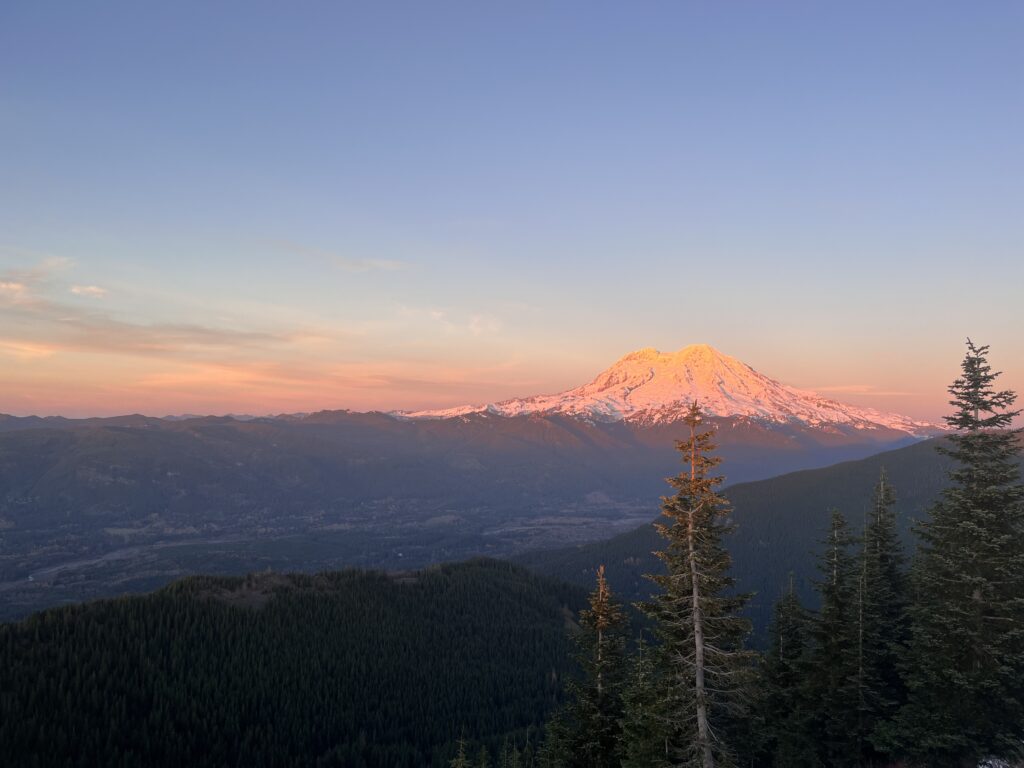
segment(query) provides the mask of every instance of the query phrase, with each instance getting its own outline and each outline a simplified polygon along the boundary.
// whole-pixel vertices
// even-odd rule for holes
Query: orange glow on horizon
[[[541,364],[526,361],[512,365],[479,365],[391,360],[343,363],[312,360],[181,361],[61,351],[42,344],[0,343],[0,357],[6,372],[0,383],[0,411],[17,415],[109,416],[136,412],[154,416],[186,413],[205,414],[245,413],[259,415],[341,409],[390,411],[453,407],[556,392],[584,383],[605,367],[599,363],[584,375],[577,370],[559,372],[544,360]],[[909,391],[863,385],[830,386],[817,389],[823,397],[935,421],[948,411],[945,383],[916,383],[923,396]]]

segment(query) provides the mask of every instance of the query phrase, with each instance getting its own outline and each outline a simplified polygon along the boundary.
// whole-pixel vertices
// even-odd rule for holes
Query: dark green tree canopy
[[[626,677],[626,638],[628,634],[628,621],[621,607],[612,594],[605,576],[604,566],[597,568],[597,584],[589,599],[589,607],[580,612],[579,628],[574,634],[575,656],[582,677],[569,682],[567,703],[548,725],[548,733],[540,755],[543,768],[615,768],[619,767],[623,711],[623,691]]]
[[[1024,754],[1024,493],[1016,460],[1019,430],[1009,428],[1019,411],[1011,410],[1017,394],[993,387],[997,376],[987,361],[988,347],[968,342],[961,375],[949,388],[955,412],[946,421],[956,430],[942,450],[955,460],[948,487],[931,510],[931,520],[921,524],[918,531],[921,540],[914,566],[914,604],[912,608],[911,661],[908,674],[909,700],[900,717],[901,738],[914,746],[910,756],[923,764],[954,765],[993,756],[1012,758]]]

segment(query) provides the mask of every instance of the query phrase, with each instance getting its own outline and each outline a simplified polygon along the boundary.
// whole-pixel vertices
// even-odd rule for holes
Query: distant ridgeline
[[[569,666],[567,626],[585,601],[585,593],[503,562],[478,561],[398,575],[353,571],[306,575],[257,574],[242,578],[189,577],[153,594],[48,610],[18,623],[0,624],[0,762],[9,766],[122,765],[171,766],[384,766],[404,768],[446,764],[460,734],[497,752],[503,744],[536,740],[538,727],[555,704]]]

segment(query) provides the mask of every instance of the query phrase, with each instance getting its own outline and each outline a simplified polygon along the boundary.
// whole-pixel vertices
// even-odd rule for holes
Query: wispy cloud
[[[56,351],[53,347],[43,344],[30,343],[14,340],[0,339],[0,352],[22,360],[38,359],[52,356]]]
[[[272,241],[275,247],[291,254],[298,255],[330,265],[342,271],[353,273],[365,273],[378,271],[393,272],[406,268],[408,263],[399,260],[383,258],[365,257],[351,257],[328,250],[303,245],[289,241]]]
[[[12,262],[34,262],[33,266],[19,269],[9,269],[4,272],[6,278],[33,284],[43,282],[53,277],[58,273],[73,267],[74,261],[66,257],[36,252],[9,246],[0,246],[0,255]]]
[[[487,335],[498,332],[501,328],[501,324],[496,318],[486,315],[472,315],[468,324],[468,329],[473,336],[480,336]]]
[[[160,306],[159,317],[140,309],[130,290],[105,292],[101,286],[59,274],[69,262],[55,261],[19,269],[0,270],[0,369],[13,374],[0,378],[0,399],[28,410],[118,410],[224,412],[228,410],[270,411],[305,410],[311,407],[398,408],[438,407],[482,400],[481,391],[494,400],[534,389],[521,382],[525,373],[503,357],[498,367],[486,360],[431,360],[423,347],[501,332],[499,317],[471,308],[444,306],[400,307],[397,326],[389,316],[387,331],[403,333],[404,349],[384,351],[363,335],[345,328],[305,326],[302,322],[256,320],[254,311],[241,317],[197,314],[195,306]]]
[[[428,319],[441,328],[445,333],[454,334],[467,334],[477,337],[499,333],[502,329],[502,322],[496,317],[486,313],[477,313],[435,308],[420,308],[400,305],[398,309],[399,315],[405,318],[411,318]]]
[[[0,293],[8,297],[24,296],[27,292],[27,287],[24,283],[11,280],[0,280]]]
[[[4,329],[6,350],[32,350],[43,344],[49,351],[83,351],[144,356],[187,357],[206,353],[222,355],[229,352],[261,349],[268,346],[304,341],[314,335],[295,330],[278,332],[220,327],[190,322],[144,323],[118,317],[110,313],[51,298],[53,288],[50,278],[53,270],[67,262],[43,263],[30,269],[8,271],[0,274],[0,327]],[[72,294],[99,299],[107,294],[105,289],[92,285],[75,285],[69,289]]]

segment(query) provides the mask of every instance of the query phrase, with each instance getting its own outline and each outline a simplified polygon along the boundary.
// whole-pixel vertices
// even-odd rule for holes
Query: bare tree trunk
[[[599,699],[602,695],[603,691],[603,630],[605,622],[603,616],[597,616],[597,690]],[[598,568],[598,588],[599,604],[603,606],[608,602],[608,592],[604,572],[604,566],[602,563]]]
[[[714,768],[714,759],[712,750],[710,730],[708,721],[705,682],[705,647],[696,556],[694,517],[696,510],[690,508],[688,516],[688,537],[689,559],[692,589],[692,606],[694,630],[695,656],[695,684],[698,749],[701,755],[703,768]],[[691,489],[696,481],[696,427],[691,423]]]

